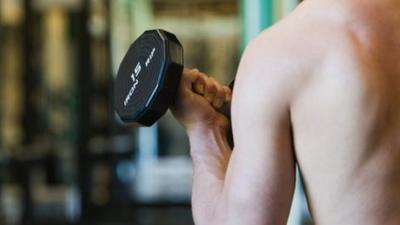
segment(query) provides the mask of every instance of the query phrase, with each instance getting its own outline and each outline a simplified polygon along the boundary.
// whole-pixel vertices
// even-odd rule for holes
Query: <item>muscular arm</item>
[[[226,142],[224,130],[214,127],[204,127],[188,130],[194,167],[193,194],[192,203],[195,222],[199,225],[212,224],[218,224],[241,225],[246,224],[259,225],[274,224],[272,225],[286,224],[294,189],[295,165],[291,140],[289,103],[290,95],[288,80],[291,74],[286,68],[274,55],[274,49],[267,46],[267,51],[263,51],[262,41],[256,40],[246,51],[242,59],[237,76],[232,105],[232,119],[235,148],[232,154]]]

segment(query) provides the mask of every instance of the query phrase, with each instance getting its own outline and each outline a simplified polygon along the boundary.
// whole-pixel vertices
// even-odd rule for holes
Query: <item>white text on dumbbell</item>
[[[141,68],[142,68],[140,63],[139,61],[135,68],[133,73],[131,74],[131,78],[133,82],[133,84],[129,92],[124,101],[124,106],[126,107],[129,102],[130,99],[135,90],[137,85],[138,85],[139,81],[137,78],[140,72],[141,72]]]
[[[156,49],[154,48],[153,48],[145,63],[145,65],[147,68],[150,63],[154,55],[154,53]]]
[[[138,62],[135,68],[133,73],[131,74],[131,78],[133,82],[133,84],[131,88],[124,101],[124,106],[126,107],[130,100],[139,82],[139,80],[137,79],[142,69],[140,62]],[[149,65],[154,55],[156,49],[154,47],[151,52],[147,58],[145,62],[146,69]]]

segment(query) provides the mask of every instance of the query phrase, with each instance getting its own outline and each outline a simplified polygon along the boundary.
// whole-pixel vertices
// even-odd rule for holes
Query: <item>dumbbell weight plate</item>
[[[183,68],[183,48],[176,36],[163,30],[151,30],[143,33],[130,47],[120,65],[116,79],[114,83],[114,102],[117,113],[124,122],[137,123],[146,126],[150,126],[156,122],[167,110],[172,103],[176,96]]]

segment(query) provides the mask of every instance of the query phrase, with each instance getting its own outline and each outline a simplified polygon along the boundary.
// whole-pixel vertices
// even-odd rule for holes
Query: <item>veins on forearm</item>
[[[214,175],[218,175],[219,178],[224,178],[231,154],[231,150],[227,142],[226,136],[226,132],[220,129],[202,129],[192,130],[188,132],[191,148],[191,155],[193,162],[195,170],[212,172]]]

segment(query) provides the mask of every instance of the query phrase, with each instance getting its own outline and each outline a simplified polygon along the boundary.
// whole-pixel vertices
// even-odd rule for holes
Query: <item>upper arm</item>
[[[294,188],[295,172],[295,163],[291,133],[290,110],[290,100],[293,87],[291,77],[293,73],[287,63],[291,63],[289,59],[282,60],[277,55],[283,53],[274,48],[278,47],[271,43],[264,46],[265,41],[259,38],[246,49],[239,68],[234,89],[232,107],[232,124],[235,146],[230,161],[226,177],[225,192],[228,220],[232,220],[227,224],[251,224],[255,225],[274,224],[285,224],[289,213]]]

